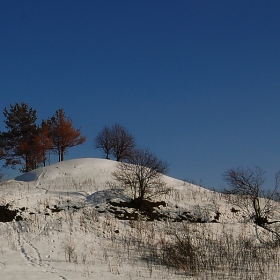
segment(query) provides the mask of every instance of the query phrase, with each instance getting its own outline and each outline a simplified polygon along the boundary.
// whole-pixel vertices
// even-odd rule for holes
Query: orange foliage
[[[59,161],[63,161],[64,155],[67,151],[67,148],[72,147],[83,144],[86,140],[86,136],[81,136],[81,129],[74,129],[71,119],[66,117],[63,108],[56,111],[55,116],[51,118],[50,123],[49,121],[50,127],[50,133],[52,137],[52,145],[53,149],[59,156]]]

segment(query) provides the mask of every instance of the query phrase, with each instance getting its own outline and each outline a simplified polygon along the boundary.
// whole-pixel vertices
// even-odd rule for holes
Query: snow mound
[[[102,176],[109,179],[113,170],[115,169],[117,163],[114,161],[104,159],[90,158],[84,158],[80,159],[74,159],[57,163],[46,167],[42,167],[19,176],[14,179],[17,181],[29,182],[39,180],[43,181],[48,180],[54,180],[66,178],[82,178],[86,179],[99,177],[102,173]]]
[[[15,178],[14,180],[18,181],[29,182],[38,180],[39,176],[41,175],[43,171],[43,167],[39,168],[35,170],[33,170],[29,172],[28,172],[16,177]]]

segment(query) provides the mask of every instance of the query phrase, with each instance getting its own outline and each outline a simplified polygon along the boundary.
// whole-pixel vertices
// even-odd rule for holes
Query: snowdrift
[[[112,173],[116,168],[117,162],[105,159],[84,158],[65,161],[37,169],[2,183],[0,189],[0,280],[13,279],[131,279],[193,279],[193,277],[151,259],[149,255],[158,245],[173,239],[174,234],[188,226],[194,236],[198,236],[200,240],[211,237],[217,239],[229,233],[230,238],[239,238],[241,234],[249,237],[256,236],[254,225],[245,221],[240,210],[231,211],[232,205],[229,205],[222,194],[167,176],[162,177],[172,191],[158,198],[158,203],[148,203],[146,208],[136,210],[130,203],[129,194],[113,181]],[[236,272],[237,278],[231,278],[224,269],[208,279],[244,279]],[[221,278],[224,274],[228,278]],[[270,279],[275,279],[270,275]]]

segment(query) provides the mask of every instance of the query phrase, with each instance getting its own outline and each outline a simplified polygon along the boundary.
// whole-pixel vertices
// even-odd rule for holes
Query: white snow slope
[[[146,252],[139,250],[139,244],[136,240],[147,240],[147,243],[159,240],[168,240],[171,235],[163,235],[166,229],[178,231],[186,222],[180,223],[176,221],[178,215],[189,211],[194,217],[199,218],[206,223],[195,223],[194,231],[200,231],[204,234],[220,236],[224,231],[229,231],[235,236],[241,234],[256,237],[252,223],[245,223],[241,212],[234,213],[221,194],[167,176],[163,178],[171,190],[170,194],[157,198],[168,203],[165,207],[159,206],[159,211],[171,219],[163,221],[145,221],[145,216],[138,220],[117,219],[112,207],[108,204],[108,200],[117,201],[128,201],[128,193],[121,189],[117,188],[111,173],[115,170],[117,163],[111,160],[87,158],[83,158],[59,163],[35,170],[0,184],[0,206],[8,205],[9,210],[18,210],[17,218],[10,222],[0,222],[0,279],[66,279],[167,279],[205,279],[198,276],[188,276],[162,264],[151,264],[143,257]],[[217,212],[221,213],[217,223],[210,223],[213,219],[217,221]],[[269,278],[258,279],[280,279],[278,275],[274,278],[270,274]],[[134,213],[134,209],[128,208],[127,213]],[[229,277],[220,279],[234,279]]]

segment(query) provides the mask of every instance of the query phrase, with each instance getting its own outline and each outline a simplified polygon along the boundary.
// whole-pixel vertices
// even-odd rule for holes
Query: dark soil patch
[[[15,220],[18,221],[22,221],[23,220],[22,216],[19,215],[15,217]]]
[[[146,200],[141,201],[137,200],[132,200],[128,202],[121,201],[119,202],[108,201],[111,206],[109,212],[115,214],[115,217],[121,220],[138,220],[140,215],[145,216],[147,220],[147,221],[160,220],[164,219],[165,217],[164,215],[157,212],[157,209],[161,206],[166,206],[166,203],[164,201],[154,202]],[[135,209],[135,211],[131,213],[132,212],[127,212],[126,208],[131,208]]]
[[[128,202],[121,201],[119,202],[107,201],[111,205],[108,211],[114,214],[117,219],[124,220],[139,220],[140,216],[145,218],[148,221],[153,221],[155,220],[160,221],[169,220],[173,222],[178,222],[187,221],[199,223],[204,223],[205,221],[200,218],[194,216],[188,211],[179,214],[179,210],[173,212],[172,219],[169,213],[162,213],[159,207],[160,206],[166,207],[166,201],[160,201],[154,202],[146,200],[141,201],[137,200],[132,200]],[[127,208],[134,209],[133,213],[131,210],[128,213]],[[175,218],[174,216],[175,213]]]
[[[232,213],[236,213],[240,211],[241,210],[236,209],[233,207],[232,206],[231,211]]]
[[[214,220],[218,221],[220,217],[221,213],[218,211],[217,210],[215,217],[214,215]]]
[[[4,222],[9,222],[13,221],[16,216],[18,212],[17,210],[9,210],[8,207],[9,205],[8,204],[5,206],[0,206],[0,222],[6,223]]]
[[[50,208],[50,209],[52,212],[53,213],[58,213],[64,209],[59,208],[57,205],[54,205],[54,208]]]
[[[51,210],[52,213],[58,213],[65,210],[64,208],[61,208],[56,205],[54,205],[53,208],[48,207],[50,206],[45,207],[50,210]],[[83,207],[81,207],[75,205],[71,206],[67,205],[66,208],[68,210],[72,210],[77,211]]]

